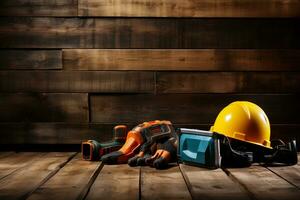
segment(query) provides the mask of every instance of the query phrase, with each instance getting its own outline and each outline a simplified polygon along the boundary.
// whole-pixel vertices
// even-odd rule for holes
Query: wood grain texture
[[[1,94],[0,99],[0,113],[1,111],[0,120],[2,122],[88,122],[88,98],[87,94],[80,94],[72,93],[68,94],[60,93],[21,93],[17,94]]]
[[[298,153],[298,162],[296,165],[290,166],[278,166],[268,167],[268,169],[272,171],[272,172],[286,180],[290,183],[294,185],[300,189],[300,162],[299,164],[300,157],[300,153]],[[297,141],[299,141],[298,139]]]
[[[62,52],[59,50],[0,50],[0,70],[5,69],[62,69]]]
[[[121,165],[104,165],[100,173],[93,184],[85,200],[96,200],[101,199],[104,197],[108,199],[129,200],[135,200],[139,199],[139,168],[135,168],[131,167],[127,164]]]
[[[238,168],[234,169],[234,168],[228,170],[233,177],[240,183],[252,194],[254,198],[259,200],[266,199],[274,199],[272,200],[281,199],[294,200],[298,199],[300,194],[300,190],[271,172],[267,169],[263,167],[259,166],[252,166],[248,168]]]
[[[1,0],[0,3],[0,16],[77,16],[77,4],[78,4],[77,0],[58,0],[60,1],[54,0]]]
[[[227,72],[159,72],[156,76],[157,85],[155,90],[159,93],[295,93],[300,92],[300,87],[299,83],[300,79],[300,73],[296,72]]]
[[[82,159],[81,154],[78,154],[68,163],[52,178],[43,185],[36,190],[28,199],[31,200],[39,200],[43,199],[47,200],[50,197],[54,199],[60,200],[67,199],[77,199],[86,186],[97,169],[101,163],[97,162],[86,161]]]
[[[155,168],[145,167],[141,167],[141,200],[148,200],[153,199],[157,200],[160,199],[165,200],[170,199],[183,200],[187,199],[191,200],[192,199],[185,182],[178,166],[174,166],[166,170],[156,170]]]
[[[243,95],[233,94],[168,94],[155,95],[133,94],[120,96],[108,95],[92,95],[90,99],[91,117],[91,122],[108,123],[114,122],[117,123],[139,123],[145,121],[156,119],[166,119],[170,120],[174,123],[189,124],[209,124],[213,123],[219,112],[231,102],[239,100],[245,100],[253,102],[262,107],[269,117],[271,124],[275,124],[292,123],[296,124],[300,122],[299,114],[300,108],[298,94],[284,94],[280,95],[264,94],[252,94],[254,95],[247,94]]]
[[[214,1],[208,0],[188,0],[184,1],[178,0],[151,0],[147,1],[143,0],[116,0],[110,1],[106,0],[102,1],[96,0],[79,0],[79,16],[103,16],[107,17],[116,16],[122,16],[126,17],[130,16],[139,17],[300,17],[300,3],[296,0],[289,1],[279,0],[266,0],[262,1],[256,0],[245,0],[241,1],[237,0],[218,0]]]
[[[193,199],[200,199],[205,198],[203,199],[220,200],[239,200],[243,199],[245,200],[250,199],[245,191],[241,190],[241,188],[236,186],[238,185],[232,181],[221,169],[214,169],[216,170],[202,168],[180,164],[180,169],[191,192]]]
[[[0,137],[0,144],[17,144],[15,145],[28,144],[26,145],[34,144],[81,144],[82,141],[86,140],[91,139],[103,142],[111,140],[113,136],[112,131],[115,124],[99,124],[77,123],[0,123],[0,128],[1,132]]]
[[[300,50],[271,50],[227,49],[141,49],[65,49],[63,52],[63,58],[64,68],[68,70],[151,70],[162,71],[166,70],[199,71],[285,71],[300,71]]]
[[[146,92],[150,93],[154,91],[154,74],[151,72],[136,72],[100,71],[94,72],[90,71],[68,71],[70,72],[62,71],[21,71],[0,71],[0,92],[62,92],[66,93],[71,92],[81,92],[85,93],[90,92],[106,92],[110,93],[115,92]]]
[[[61,166],[61,164],[66,162],[73,153],[60,152],[51,152],[40,158],[40,159],[36,160],[27,167],[17,171],[18,172],[11,174],[13,175],[8,176],[1,180],[0,185],[0,198],[9,200],[16,199],[21,199],[25,197],[37,188],[43,180],[47,179],[50,174],[55,170]]]
[[[24,168],[36,160],[41,158],[41,157],[45,155],[45,153],[24,152],[23,152],[19,153],[14,153],[10,155],[5,157],[1,157],[0,162],[0,180],[8,176],[11,176],[14,175],[12,174],[17,172],[23,168]],[[1,181],[0,184],[1,186]]]
[[[299,18],[285,19],[224,19],[216,18],[202,19],[162,18],[89,18],[56,18],[38,17],[34,18],[30,17],[23,18],[13,17],[4,17],[0,22],[0,48],[215,48],[219,49],[230,48],[285,49],[292,48],[290,49],[300,48],[300,42],[299,37],[300,33]]]

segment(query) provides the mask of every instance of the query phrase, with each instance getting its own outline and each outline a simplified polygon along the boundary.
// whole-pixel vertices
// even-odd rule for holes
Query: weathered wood
[[[77,123],[0,123],[0,144],[13,144],[17,145],[26,144],[28,145],[33,144],[65,144],[81,144],[81,142],[85,140],[92,139],[99,141],[107,141],[111,140],[113,135],[112,132],[114,124],[99,124]]]
[[[133,168],[126,164],[122,165],[104,165],[100,173],[96,179],[89,192],[85,199],[90,200],[96,200],[101,199],[104,197],[107,199],[131,200],[139,199],[139,168]]]
[[[90,98],[91,122],[108,123],[136,123],[156,119],[167,119],[176,124],[209,124],[213,123],[219,112],[231,102],[239,100],[245,100],[253,102],[262,107],[267,114],[272,124],[282,124],[286,123],[291,124],[297,124],[300,122],[300,118],[298,114],[300,110],[299,98],[299,94],[253,94],[251,95],[247,94],[243,95],[233,94],[162,94],[158,95],[142,94],[133,94],[129,95],[116,96],[112,95],[91,95]]]
[[[15,173],[19,170],[25,167],[33,162],[38,159],[39,159],[46,154],[43,153],[22,152],[20,153],[14,153],[11,155],[4,157],[3,156],[0,160],[0,180]],[[0,184],[1,186],[1,181]]]
[[[166,170],[156,170],[155,168],[145,167],[141,167],[141,199],[145,200],[152,199],[172,199],[176,200],[183,199],[192,199],[186,184],[178,166],[174,166]]]
[[[286,181],[265,168],[260,166],[252,166],[248,168],[238,168],[226,169],[230,172],[228,173],[247,190],[252,194],[254,198],[259,200],[264,199],[271,199],[275,200],[288,199],[286,200],[295,199],[299,199],[300,190],[292,185]]]
[[[77,0],[58,0],[60,1],[54,0],[1,0],[0,3],[0,16],[77,16]]]
[[[300,48],[300,39],[299,41],[300,30],[299,23],[300,19],[296,18],[290,19],[222,19],[218,18],[200,19],[161,18],[157,19],[149,18],[46,18],[32,18],[4,17],[0,22],[0,48],[222,48],[259,48],[270,49],[277,48],[281,49],[296,48]]]
[[[151,72],[136,72],[102,71],[93,72],[91,71],[68,71],[70,72],[62,71],[21,71],[0,71],[0,92],[65,92],[63,93],[72,92],[121,92],[154,92],[154,74]]]
[[[1,94],[0,99],[0,113],[1,111],[0,120],[2,122],[88,122],[88,98],[87,94],[83,94],[71,93],[67,94],[61,93],[34,93],[28,94],[24,93],[20,94]],[[37,81],[35,84],[39,84]]]
[[[300,73],[294,72],[159,72],[156,76],[157,83],[156,90],[159,93],[289,93],[300,92]]]
[[[299,164],[300,158],[300,153],[298,153],[298,164],[291,166],[273,166],[267,167],[268,169],[277,175],[281,177],[290,183],[294,185],[300,189],[300,162]],[[299,141],[298,139],[297,141]]]
[[[4,157],[6,157],[16,154],[14,152],[10,151],[6,151],[4,152],[0,152],[0,159]]]
[[[73,153],[54,153],[49,153],[32,163],[27,167],[17,171],[11,175],[4,178],[0,181],[0,199],[18,199],[25,198],[38,187],[40,186],[40,184],[47,180],[54,175],[52,172],[57,170],[62,167]]]
[[[63,49],[63,63],[65,69],[76,70],[154,70],[158,71],[167,70],[179,70],[186,71],[190,70],[199,71],[291,71],[300,71],[300,50],[258,50],[240,49],[236,50],[230,49],[154,49]]]
[[[245,191],[241,190],[241,188],[235,183],[220,169],[216,169],[214,170],[197,167],[180,164],[180,168],[183,175],[191,192],[193,199],[200,199],[223,200],[231,200],[250,199]]]
[[[30,195],[28,199],[30,200],[45,199],[45,200],[50,198],[60,200],[67,199],[77,199],[88,184],[90,180],[94,175],[101,164],[100,162],[96,162],[86,161],[82,159],[81,154],[78,154],[68,163],[52,178],[44,184],[38,188],[35,192]]]
[[[83,0],[79,0],[79,16],[103,16],[107,17],[116,16],[122,16],[126,17],[130,16],[139,17],[300,17],[300,3],[296,0],[289,1],[279,0],[267,0],[263,1],[255,0],[245,0],[241,1],[237,0],[218,0],[214,1],[208,0],[188,0],[184,1],[178,0],[152,0],[148,1],[142,0],[118,0],[110,1],[88,0],[90,1]]]
[[[62,54],[60,50],[0,50],[0,69],[62,69]]]

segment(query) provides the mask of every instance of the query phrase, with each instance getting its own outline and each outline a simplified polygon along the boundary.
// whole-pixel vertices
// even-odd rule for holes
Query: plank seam
[[[221,167],[221,168],[230,179],[235,183],[239,185],[242,191],[244,191],[251,200],[257,200],[257,199],[254,194],[250,191],[246,185],[240,181],[239,180],[239,179],[232,174],[228,169]]]
[[[77,152],[75,153],[70,156],[69,156],[67,160],[60,164],[44,178],[37,186],[30,191],[26,193],[20,197],[20,200],[24,200],[28,198],[32,194],[39,188],[44,184],[56,174],[70,161],[78,154]]]
[[[192,186],[187,176],[184,171],[184,169],[183,171],[180,164],[178,165],[179,167],[179,171],[180,169],[181,175],[182,175],[186,185],[191,197],[193,200],[196,199],[197,199],[193,192]]]
[[[30,161],[26,164],[25,165],[18,168],[14,170],[8,174],[2,177],[0,177],[0,181],[1,181],[5,178],[12,175],[18,171],[23,169],[31,164],[38,159],[39,159],[45,156],[46,154],[47,153],[43,153],[43,154],[37,157]]]
[[[290,181],[284,177],[274,171],[268,167],[264,166],[262,166],[271,172],[276,175],[290,184],[300,190],[300,187]]]
[[[89,181],[85,187],[83,188],[81,192],[76,199],[77,200],[83,200],[87,198],[85,197],[87,197],[92,186],[98,176],[100,172],[104,166],[104,165],[102,162],[100,163],[99,164],[94,172],[91,177]]]

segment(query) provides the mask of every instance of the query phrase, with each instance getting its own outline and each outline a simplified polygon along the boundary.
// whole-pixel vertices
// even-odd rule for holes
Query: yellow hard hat
[[[257,105],[253,103],[246,101],[237,101],[230,104],[223,109],[219,114],[216,119],[214,124],[210,130],[217,133],[222,134],[228,137],[258,145],[269,148],[271,148],[270,143],[270,124],[268,119],[264,111]]]

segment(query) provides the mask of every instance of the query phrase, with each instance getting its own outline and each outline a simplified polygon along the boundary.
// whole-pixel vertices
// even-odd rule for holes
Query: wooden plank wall
[[[262,106],[267,113],[272,124],[272,137],[288,139],[295,137],[299,139],[300,85],[300,2],[296,0],[247,0],[243,1],[235,0],[113,0],[60,0],[0,0],[0,144],[78,144],[84,139],[106,140],[111,138],[111,128],[116,124],[123,123],[131,126],[142,121],[156,119],[170,119],[179,127],[192,127],[208,129],[221,109],[229,103],[236,100],[250,100]]]

